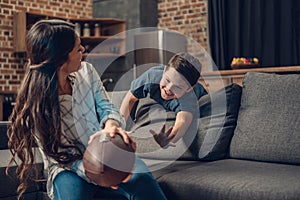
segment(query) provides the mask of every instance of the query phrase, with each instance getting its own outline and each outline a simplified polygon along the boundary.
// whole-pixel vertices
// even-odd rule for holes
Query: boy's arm
[[[120,108],[120,113],[124,116],[125,120],[126,122],[128,118],[134,105],[137,100],[138,102],[138,98],[137,98],[129,91],[128,91],[123,100]]]
[[[175,146],[175,144],[178,140],[184,136],[192,121],[193,117],[193,115],[189,112],[185,111],[181,111],[177,113],[177,114],[174,126],[166,130],[165,127],[165,123],[159,133],[157,133],[153,130],[151,129],[149,130],[150,132],[153,136],[156,141],[161,147],[166,148],[170,146]]]
[[[175,123],[173,127],[172,131],[170,135],[173,136],[174,136],[172,140],[170,142],[176,143],[179,139],[183,137],[188,129],[193,119],[193,117],[192,113],[185,111],[181,111],[177,113]]]

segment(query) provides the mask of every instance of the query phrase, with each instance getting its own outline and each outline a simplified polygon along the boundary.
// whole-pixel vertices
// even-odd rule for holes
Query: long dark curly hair
[[[11,122],[7,132],[9,139],[8,145],[13,156],[7,167],[6,172],[8,175],[9,169],[14,162],[17,166],[16,174],[20,180],[20,184],[18,188],[18,200],[26,190],[30,179],[37,179],[37,173],[32,177],[31,169],[35,169],[35,153],[33,148],[37,143],[46,154],[54,159],[59,163],[63,165],[68,164],[78,159],[82,158],[82,153],[79,147],[72,145],[63,144],[61,140],[62,136],[59,102],[58,97],[58,78],[57,71],[68,59],[68,55],[74,47],[77,35],[75,33],[73,24],[67,22],[62,20],[41,20],[34,24],[27,33],[26,39],[28,62],[26,65],[26,71],[23,82],[17,96],[16,103],[9,119]],[[71,148],[74,153],[68,153]],[[16,160],[19,158],[20,162]]]

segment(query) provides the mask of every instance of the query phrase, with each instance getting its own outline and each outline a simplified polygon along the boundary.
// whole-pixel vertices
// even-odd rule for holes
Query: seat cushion
[[[225,159],[212,162],[200,162],[197,166],[193,165],[179,171],[170,172],[158,178],[158,182],[166,195],[168,199],[177,200],[187,199],[192,200],[233,200],[258,199],[269,200],[298,199],[300,196],[300,166],[293,165],[279,164],[230,159]]]
[[[237,126],[230,147],[230,156],[233,158],[239,158],[257,160],[261,161],[280,162],[285,163],[300,164],[300,94],[299,90],[300,82],[300,74],[282,75],[262,73],[246,73],[243,83],[243,91],[239,113]]]
[[[0,125],[0,186],[1,184],[0,191],[0,199],[17,199],[17,189],[19,182],[16,176],[16,166],[14,162],[9,170],[9,176],[5,173],[6,168],[12,157],[12,155],[7,145],[8,138],[7,137],[7,129],[10,122],[1,122]],[[38,197],[42,191],[42,182],[28,181],[28,187],[23,197],[24,200],[43,199]],[[43,165],[41,156],[39,153],[38,149],[35,148],[36,155],[35,153],[36,162],[35,166],[37,167],[37,174],[40,179],[43,179]],[[32,171],[32,176],[34,174]]]
[[[0,169],[0,181],[1,185],[0,190],[0,199],[5,198],[9,198],[16,199],[17,193],[16,191],[19,184],[19,182],[15,174],[16,167],[14,166],[10,168],[9,172],[9,176],[7,176],[5,172],[6,168],[6,166],[1,166]],[[41,190],[41,183],[37,183],[33,181],[29,181],[29,184],[27,189],[24,195],[24,199],[38,199],[35,197]],[[37,164],[38,172],[40,178],[42,175],[43,165],[41,164]],[[3,152],[1,152],[5,150],[1,150],[0,154],[3,156]],[[0,162],[3,162],[2,158]],[[32,197],[34,196],[35,198]]]

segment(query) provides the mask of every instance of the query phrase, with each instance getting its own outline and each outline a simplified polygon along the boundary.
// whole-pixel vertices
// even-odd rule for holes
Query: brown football
[[[83,168],[84,166],[86,176],[92,181],[98,185],[105,187],[116,186],[120,183],[127,177],[128,177],[134,168],[135,156],[134,150],[131,144],[126,144],[121,136],[117,134],[112,138],[104,134],[102,134],[95,137],[88,146],[84,154],[83,159]]]

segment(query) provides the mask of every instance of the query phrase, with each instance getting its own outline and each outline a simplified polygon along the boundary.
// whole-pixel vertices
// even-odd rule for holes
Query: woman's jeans
[[[108,190],[112,191],[116,193],[120,194],[126,198],[131,200],[165,200],[166,198],[162,191],[160,187],[150,172],[144,172],[147,168],[143,161],[136,156],[135,169],[131,178],[128,182],[119,184],[118,189],[105,188],[89,183],[80,177],[74,172],[65,170],[57,175],[54,180],[54,196],[55,200],[92,200],[96,192]],[[137,173],[142,172],[144,173]]]

